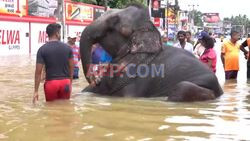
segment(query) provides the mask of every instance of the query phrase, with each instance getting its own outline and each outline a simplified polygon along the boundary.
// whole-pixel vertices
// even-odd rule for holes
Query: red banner
[[[154,18],[154,24],[156,27],[160,27],[160,18]]]
[[[204,12],[203,17],[204,22],[211,23],[216,23],[220,22],[220,20],[219,13],[205,13]]]

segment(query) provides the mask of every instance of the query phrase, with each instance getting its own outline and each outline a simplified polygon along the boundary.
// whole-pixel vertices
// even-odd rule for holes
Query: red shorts
[[[58,99],[70,99],[70,96],[72,88],[71,84],[70,79],[64,79],[60,80],[50,80],[45,82],[44,85],[44,89],[46,100],[47,101],[52,101]]]

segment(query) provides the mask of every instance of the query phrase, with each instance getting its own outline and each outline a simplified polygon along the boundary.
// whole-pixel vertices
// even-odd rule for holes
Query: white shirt
[[[186,42],[185,45],[184,49],[191,53],[193,53],[193,45],[190,43]],[[175,44],[174,47],[179,48],[183,49],[182,48],[182,45],[181,47],[180,42],[179,42]]]

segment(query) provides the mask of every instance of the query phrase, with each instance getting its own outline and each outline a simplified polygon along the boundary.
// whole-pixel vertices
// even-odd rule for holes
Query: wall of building
[[[62,23],[55,17],[50,17],[34,16],[28,15],[28,6],[23,10],[23,14],[18,14],[14,8],[12,13],[8,13],[8,9],[4,12],[0,13],[0,56],[7,55],[29,55],[36,54],[38,49],[44,44],[48,41],[46,32],[46,28],[48,24],[57,22],[58,23]],[[75,8],[79,8],[83,9],[78,17],[83,18],[83,19],[72,19],[66,17],[65,24],[65,29],[64,36],[66,39],[69,34],[75,33],[78,37],[77,41],[79,41],[81,33],[85,27],[95,20],[95,19],[103,14],[106,8],[98,6],[80,3],[70,2],[65,2],[65,5],[70,6],[72,5]],[[25,1],[27,6],[29,0],[23,0],[22,0],[25,6]],[[68,14],[75,11],[67,11],[64,13]],[[12,5],[17,5],[14,1]],[[65,6],[65,10],[69,10],[66,8]],[[87,18],[89,20],[84,20]]]

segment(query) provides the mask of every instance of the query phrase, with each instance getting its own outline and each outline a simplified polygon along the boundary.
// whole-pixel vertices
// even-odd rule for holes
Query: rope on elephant
[[[116,78],[121,80],[115,82],[121,82],[118,84],[120,85],[112,85],[111,91],[111,95],[117,92],[129,84],[133,83],[131,82],[138,78],[138,75],[134,76],[136,77],[131,78],[125,75],[124,76],[126,77],[120,78],[122,77],[118,77]],[[137,64],[145,64],[149,65],[149,63],[150,63],[158,56],[160,52],[156,53],[150,54],[147,53],[144,53],[136,54],[136,56],[141,55],[140,57],[144,58],[146,59],[141,59],[142,61]],[[131,56],[128,55],[128,56],[131,60]],[[117,84],[119,83],[115,83]]]

